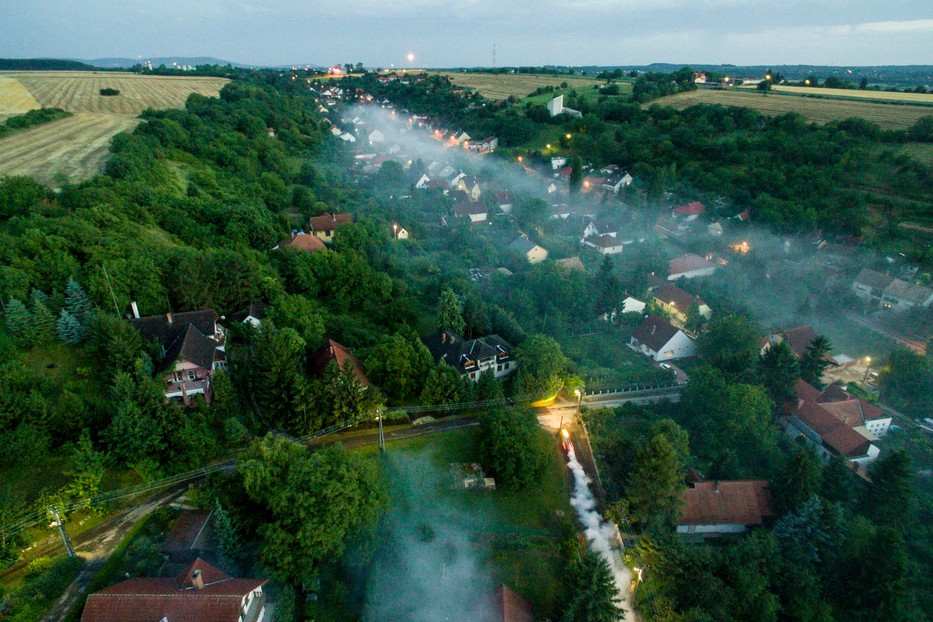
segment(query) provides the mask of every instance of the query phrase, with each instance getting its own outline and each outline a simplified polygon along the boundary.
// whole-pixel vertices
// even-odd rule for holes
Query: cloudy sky
[[[321,65],[359,61],[369,66],[408,66],[407,53],[414,53],[417,67],[490,66],[495,43],[497,65],[699,63],[876,65],[885,64],[933,64],[933,3],[929,0],[575,0],[69,0],[0,0],[0,57],[66,57],[71,58],[189,56],[212,56],[237,62],[259,64],[311,63]]]

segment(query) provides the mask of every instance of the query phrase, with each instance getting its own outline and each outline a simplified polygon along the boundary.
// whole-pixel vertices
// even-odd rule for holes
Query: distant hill
[[[74,71],[83,70],[93,70],[95,67],[86,63],[74,60],[56,59],[22,59],[0,58],[0,70],[14,70],[37,71],[62,70],[70,70]]]
[[[154,68],[163,65],[170,69],[174,63],[178,65],[188,65],[193,67],[201,65],[216,65],[223,66],[230,65],[236,68],[247,68],[256,66],[233,62],[212,57],[153,57],[117,58],[99,58],[85,61],[95,67],[108,69],[125,68],[130,68],[138,64],[150,62]]]

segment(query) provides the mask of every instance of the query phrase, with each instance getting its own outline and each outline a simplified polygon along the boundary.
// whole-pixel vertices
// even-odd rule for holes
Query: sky
[[[933,64],[933,3],[929,0],[589,0],[122,0],[0,0],[0,57],[45,57],[87,59],[111,57],[211,56],[235,62],[260,65],[364,63],[368,67],[422,67],[492,66],[495,45],[497,66],[538,65],[641,65],[650,63],[763,65],[794,64],[841,65]]]

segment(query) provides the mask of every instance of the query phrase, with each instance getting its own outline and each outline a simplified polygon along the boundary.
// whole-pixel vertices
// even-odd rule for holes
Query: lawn
[[[615,389],[638,384],[655,384],[670,381],[670,373],[657,367],[646,357],[630,349],[627,345],[631,334],[631,330],[625,330],[575,337],[565,337],[560,340],[563,351],[569,358],[577,363],[578,369],[586,382],[587,390],[600,390]]]
[[[560,539],[574,527],[573,511],[569,504],[569,476],[556,441],[542,431],[542,438],[552,449],[546,475],[536,489],[522,492],[453,489],[450,463],[478,462],[477,429],[473,428],[390,443],[382,466],[390,483],[391,507],[380,533],[381,544],[370,566],[366,584],[366,616],[375,619],[478,619],[484,598],[503,582],[523,596],[533,605],[537,619],[555,618],[557,601],[561,593]],[[321,619],[341,619],[324,614]]]

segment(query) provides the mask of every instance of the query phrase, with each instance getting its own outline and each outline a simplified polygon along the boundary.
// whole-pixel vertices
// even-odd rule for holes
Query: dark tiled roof
[[[172,622],[239,622],[243,598],[266,583],[265,579],[234,579],[198,558],[175,578],[133,578],[103,589],[89,596],[81,618],[81,622],[156,622],[164,618]],[[199,590],[194,584],[192,578],[196,570],[200,571],[203,587]]]
[[[211,309],[169,314],[130,319],[129,321],[140,333],[144,341],[156,341],[167,347],[179,336],[183,333],[189,324],[194,325],[203,335],[214,335],[216,313]]]
[[[715,265],[704,258],[697,255],[689,253],[669,261],[669,270],[671,275],[677,275],[697,270],[701,270],[715,267]]]
[[[855,279],[855,282],[865,285],[869,287],[883,290],[889,286],[895,279],[894,277],[869,269],[863,269]]]
[[[653,296],[667,304],[674,303],[678,310],[686,313],[694,301],[698,305],[702,305],[706,304],[700,297],[689,293],[673,284],[666,283],[653,291]]]
[[[453,367],[461,374],[470,373],[477,370],[479,361],[495,357],[501,360],[510,357],[513,349],[509,343],[497,335],[491,335],[484,337],[470,340],[466,340],[448,331],[443,333],[430,335],[423,341],[436,361],[445,363]]]
[[[265,318],[268,306],[262,302],[252,302],[248,308],[232,314],[231,318],[235,321],[241,322],[245,321],[249,316],[261,320]]]
[[[737,481],[707,481],[697,482],[683,492],[683,515],[679,525],[760,525],[764,518],[772,515],[771,498],[767,480],[739,480]]]
[[[633,332],[632,337],[652,350],[659,353],[663,348],[680,330],[665,319],[658,316],[650,316]]]
[[[192,324],[188,324],[186,329],[169,347],[165,359],[166,367],[179,360],[183,360],[209,370],[213,368],[213,363],[217,342],[207,337]]]
[[[513,241],[509,246],[510,250],[518,252],[525,255],[537,246],[526,237],[522,236]]]

